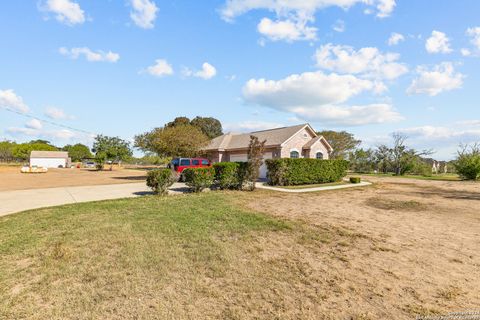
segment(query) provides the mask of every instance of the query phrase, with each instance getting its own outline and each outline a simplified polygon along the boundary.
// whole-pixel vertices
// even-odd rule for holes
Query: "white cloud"
[[[136,25],[140,27],[145,29],[149,29],[154,28],[154,22],[157,16],[158,8],[154,1],[148,0],[131,0],[131,5],[133,10],[131,11],[130,16]]]
[[[306,21],[302,21],[282,20],[273,21],[268,18],[263,18],[257,26],[258,32],[273,41],[284,40],[288,42],[300,40],[316,40],[316,33],[317,29],[313,27],[306,26]]]
[[[198,71],[193,71],[185,67],[182,74],[188,77],[191,76],[201,78],[205,80],[207,80],[213,78],[217,73],[216,68],[212,65],[207,62],[206,62],[202,64],[202,69]]]
[[[425,47],[428,53],[449,53],[453,51],[450,47],[450,41],[446,34],[442,32],[434,30],[435,31],[432,31],[431,37],[426,40]]]
[[[320,47],[316,52],[315,56],[317,66],[323,69],[329,70],[342,73],[353,74],[360,74],[369,77],[392,80],[408,72],[408,69],[405,64],[397,62],[401,55],[394,53],[381,53],[378,48],[372,47],[368,47],[362,48],[357,51],[352,47],[339,45],[336,46],[329,43]]]
[[[468,28],[466,31],[467,36],[470,38],[470,42],[473,46],[473,48],[472,49],[464,48],[461,49],[461,54],[464,56],[472,56],[476,57],[480,56],[480,27],[474,27],[472,28]]]
[[[348,100],[349,98],[362,92],[375,89],[372,81],[360,79],[352,75],[325,74],[321,71],[290,75],[290,76],[278,81],[262,79],[252,79],[247,82],[243,89],[243,95],[247,102],[283,109],[288,111],[295,106],[313,106],[330,104],[335,103],[342,103]]]
[[[278,81],[261,79],[250,79],[243,88],[243,96],[246,102],[264,106],[281,111],[292,113],[299,118],[311,121],[322,121],[330,124],[353,125],[360,125],[372,123],[381,123],[401,120],[402,118],[389,104],[375,104],[364,106],[344,106],[340,105],[352,97],[363,92],[376,90],[376,84],[372,81],[358,78],[352,75],[325,74],[320,71],[291,75]]]
[[[472,55],[472,53],[469,49],[465,48],[462,48],[461,51],[462,56],[463,56],[467,57]]]
[[[272,122],[262,121],[241,121],[243,122],[233,123],[228,123],[224,125],[225,129],[225,131],[230,132],[250,132],[263,130],[277,128],[284,127],[284,124]]]
[[[42,122],[37,119],[33,119],[29,121],[25,124],[25,127],[31,129],[40,130],[44,127],[43,126]]]
[[[449,62],[444,62],[435,66],[431,70],[424,66],[419,66],[417,69],[418,77],[414,79],[407,91],[408,94],[427,94],[434,97],[442,92],[461,88],[465,76],[459,72],[455,72],[453,64]]]
[[[9,89],[5,90],[0,90],[0,107],[9,108],[22,113],[26,113],[30,111],[30,109],[23,101],[22,97],[18,96],[12,89]]]
[[[77,59],[83,55],[87,61],[94,62],[105,62],[116,63],[120,59],[120,55],[118,53],[114,53],[110,51],[106,52],[100,50],[96,51],[92,51],[92,50],[86,47],[82,47],[74,48],[69,49],[62,46],[59,50],[60,54],[70,57],[72,59]]]
[[[341,33],[345,31],[346,27],[345,28],[345,23],[344,21],[339,19],[339,20],[336,21],[332,27],[333,30]]]
[[[154,65],[150,66],[146,69],[146,72],[153,76],[160,77],[172,75],[174,72],[172,67],[166,60],[162,59],[157,59]]]
[[[235,18],[252,10],[266,10],[274,12],[278,20],[274,21],[268,18],[263,18],[257,27],[259,32],[275,41],[280,40],[292,41],[297,40],[315,40],[317,28],[307,25],[315,21],[315,13],[319,10],[335,6],[346,10],[356,4],[364,4],[370,7],[376,8],[377,16],[381,18],[389,16],[392,13],[395,6],[395,0],[289,0],[227,0],[224,6],[221,8],[220,13],[223,19],[230,22],[234,20]]]
[[[299,16],[310,17],[314,15],[316,11],[330,7],[336,6],[346,10],[356,4],[365,4],[371,7],[374,6],[377,10],[377,17],[387,17],[392,13],[396,4],[394,0],[301,0],[303,1],[295,0],[227,0],[225,4],[220,11],[222,18],[227,21],[231,21],[238,16],[246,13],[249,11],[263,9],[275,12],[277,15],[288,16],[293,14]]]
[[[84,12],[81,8],[78,3],[70,0],[47,0],[44,6],[43,5],[43,10],[51,12],[55,14],[56,20],[62,23],[69,25],[81,24],[85,22],[85,16]]]
[[[480,139],[480,128],[466,125],[457,125],[453,125],[448,127],[444,126],[433,126],[429,125],[416,127],[406,128],[398,130],[400,132],[405,134],[410,137],[420,141],[428,141],[432,143],[436,142],[441,143],[454,143],[456,148],[461,143],[465,143],[478,142]]]
[[[381,18],[389,17],[393,11],[396,5],[396,1],[394,0],[379,0],[377,3],[377,9],[378,11],[377,15],[380,19]]]
[[[405,41],[405,37],[401,34],[399,33],[393,32],[388,40],[388,45],[391,46],[398,45],[400,42]]]
[[[379,124],[383,123],[396,122],[404,119],[398,112],[394,110],[393,106],[389,104],[369,104],[371,105],[349,106],[326,105],[312,108],[299,107],[294,109],[296,115],[304,119],[311,121],[316,121],[331,125],[354,126],[358,126],[372,124]]]
[[[61,109],[53,107],[47,107],[44,113],[46,116],[52,119],[59,120],[72,120],[76,117],[67,114]]]
[[[480,50],[480,27],[476,27],[472,28],[468,28],[467,31],[467,36],[468,34],[471,38],[471,42],[476,48]]]

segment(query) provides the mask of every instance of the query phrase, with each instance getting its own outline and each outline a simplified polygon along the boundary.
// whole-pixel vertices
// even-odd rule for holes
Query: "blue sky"
[[[193,1],[132,0],[33,0],[29,1],[3,1],[0,5],[0,35],[3,43],[0,53],[0,138],[21,141],[43,138],[60,145],[76,142],[91,143],[91,134],[99,133],[131,139],[134,135],[162,125],[177,116],[212,116],[221,120],[226,131],[246,131],[309,122],[317,129],[346,130],[352,132],[368,146],[388,142],[390,133],[400,131],[407,134],[411,145],[421,149],[433,147],[437,159],[452,159],[459,144],[480,141],[480,110],[478,106],[480,81],[480,1],[332,0],[237,0]]]

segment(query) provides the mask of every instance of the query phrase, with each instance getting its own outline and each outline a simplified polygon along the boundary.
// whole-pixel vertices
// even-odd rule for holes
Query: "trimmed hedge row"
[[[303,158],[296,159],[288,158],[284,158],[280,159],[267,159],[266,163],[268,170],[267,179],[268,177],[269,184],[283,186],[294,185],[315,184],[335,182],[341,180],[346,175],[349,164],[349,162],[345,160],[326,160]]]
[[[217,184],[220,189],[231,189],[242,190],[245,186],[249,184],[248,177],[248,173],[249,167],[247,162],[220,162],[213,165],[215,172],[215,180]]]

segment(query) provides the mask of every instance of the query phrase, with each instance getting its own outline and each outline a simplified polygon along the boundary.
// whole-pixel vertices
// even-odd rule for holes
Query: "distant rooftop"
[[[69,157],[68,152],[62,151],[31,151],[31,153],[30,157],[33,158],[63,158],[67,159]]]

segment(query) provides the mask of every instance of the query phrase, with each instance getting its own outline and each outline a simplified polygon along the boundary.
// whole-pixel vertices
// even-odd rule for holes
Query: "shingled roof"
[[[282,144],[306,126],[311,127],[307,124],[302,124],[294,126],[278,128],[241,134],[235,134],[229,133],[213,139],[205,149],[205,151],[214,150],[227,150],[248,148],[250,140],[250,136],[256,136],[261,141],[266,140],[266,147],[274,146],[278,146]],[[312,132],[315,133],[312,128]]]
[[[31,153],[30,157],[33,158],[63,158],[67,159],[69,156],[68,157],[68,152],[58,151],[31,151]]]

